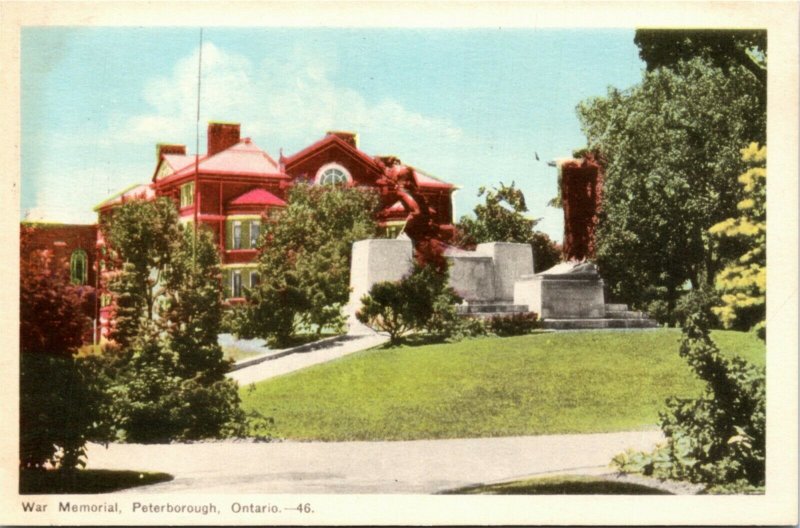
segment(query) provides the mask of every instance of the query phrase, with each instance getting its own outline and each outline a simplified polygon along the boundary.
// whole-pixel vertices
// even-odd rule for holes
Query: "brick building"
[[[196,222],[211,228],[219,245],[226,298],[240,299],[244,288],[253,286],[259,280],[256,271],[256,243],[263,223],[285,206],[289,188],[300,182],[315,185],[339,184],[375,188],[379,194],[382,209],[375,220],[388,235],[396,235],[405,229],[413,239],[415,232],[406,228],[410,218],[424,217],[425,221],[433,225],[436,238],[447,241],[453,234],[452,197],[454,186],[404,164],[394,157],[369,156],[358,148],[357,134],[347,132],[329,132],[321,139],[291,156],[275,159],[246,137],[240,137],[240,124],[211,122],[208,126],[206,155],[187,154],[185,144],[159,144],[156,148],[156,164],[150,183],[134,186],[109,198],[95,208],[101,220],[126,201],[166,196],[175,201],[182,222]]]

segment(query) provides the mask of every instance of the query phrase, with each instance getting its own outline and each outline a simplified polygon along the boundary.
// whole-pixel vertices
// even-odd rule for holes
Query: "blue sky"
[[[574,109],[585,98],[605,94],[609,85],[624,88],[639,82],[644,66],[633,43],[633,30],[437,29],[373,29],[309,28],[299,29],[205,28],[204,33],[200,150],[205,152],[205,123],[210,120],[241,122],[243,133],[272,155],[295,153],[332,129],[358,131],[362,150],[370,154],[394,154],[404,161],[462,187],[455,195],[456,215],[472,212],[479,187],[514,182],[524,190],[532,216],[542,219],[538,227],[559,241],[563,235],[562,211],[545,206],[556,193],[556,171],[545,162],[566,155],[585,144]],[[155,167],[156,142],[182,142],[194,153],[198,41],[199,28],[24,28],[22,35],[22,218],[88,223],[96,220],[91,208],[107,195],[135,183],[148,182]]]

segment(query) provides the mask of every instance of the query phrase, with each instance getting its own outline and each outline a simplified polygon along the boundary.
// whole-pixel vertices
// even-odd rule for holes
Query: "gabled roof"
[[[309,157],[315,153],[332,145],[337,145],[349,152],[355,157],[376,171],[380,171],[380,167],[375,160],[360,150],[354,147],[334,134],[329,134],[320,140],[314,143],[302,150],[290,156],[281,159],[285,167],[293,165]]]
[[[228,204],[231,206],[255,205],[264,206],[285,206],[286,202],[268,191],[260,188],[255,188],[229,201]]]
[[[269,176],[274,178],[289,179],[286,175],[282,173],[276,161],[248,138],[244,138],[238,143],[212,156],[200,156],[197,161],[198,174]],[[194,174],[195,170],[195,157],[191,155],[177,155],[165,154],[164,158],[176,171],[160,181],[163,182]]]
[[[414,168],[414,177],[419,187],[429,188],[452,189],[456,187],[454,185],[443,181],[419,169]]]
[[[105,209],[114,205],[121,204],[127,201],[138,199],[147,200],[151,199],[155,196],[155,192],[153,188],[150,184],[135,184],[113,195],[94,207],[93,211],[100,211],[101,209]]]

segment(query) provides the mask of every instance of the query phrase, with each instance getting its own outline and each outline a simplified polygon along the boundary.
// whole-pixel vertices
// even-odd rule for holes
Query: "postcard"
[[[797,388],[798,6],[791,3],[476,2],[2,3],[3,182],[4,260],[11,277],[3,291],[6,349],[2,365],[2,523],[9,525],[386,525],[797,524]]]

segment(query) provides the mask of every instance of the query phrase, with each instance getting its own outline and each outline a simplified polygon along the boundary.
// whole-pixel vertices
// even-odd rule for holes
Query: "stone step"
[[[610,304],[605,304],[605,308],[606,312],[610,311],[614,312],[621,311],[628,311],[628,305],[626,304],[616,304],[608,303]]]
[[[464,315],[470,315],[488,313],[511,313],[528,312],[529,310],[527,305],[516,305],[509,303],[494,303],[492,304],[473,304],[457,306],[457,313]]]
[[[531,313],[526,310],[522,311],[510,312],[480,312],[465,314],[467,313],[460,313],[459,315],[463,317],[469,317],[481,319],[486,319],[497,316],[501,317],[505,317],[518,314]]]
[[[542,326],[547,329],[564,330],[589,329],[635,329],[656,328],[659,326],[656,321],[648,319],[620,319],[598,318],[596,319],[547,319],[542,322]]]
[[[612,319],[647,319],[648,315],[640,311],[632,311],[628,310],[624,311],[611,311],[607,309],[605,312],[605,318]]]

